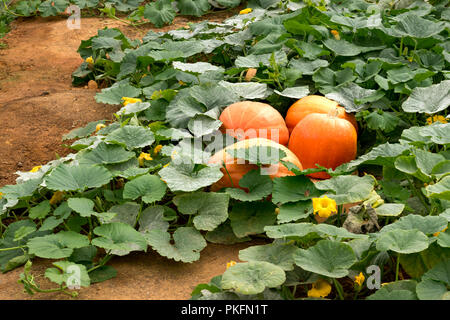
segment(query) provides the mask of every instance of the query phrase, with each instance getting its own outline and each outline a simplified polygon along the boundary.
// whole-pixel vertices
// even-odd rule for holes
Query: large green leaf
[[[314,197],[318,197],[323,193],[317,189],[315,185],[310,179],[305,176],[300,175],[298,176],[290,176],[274,178],[273,182],[273,186],[272,203],[279,203],[296,202],[302,200],[308,200]]]
[[[193,222],[197,230],[201,230],[212,231],[228,219],[228,211],[229,197],[227,194],[219,193],[196,192],[194,193],[190,193],[174,196],[173,201],[181,213],[191,215],[195,215]]]
[[[126,151],[122,146],[118,145],[111,144],[107,144],[101,141],[95,149],[89,150],[80,154],[78,154],[78,158],[80,165],[89,164],[87,165],[104,164],[110,164],[121,163],[129,160],[134,157],[135,157],[135,153],[130,151]]]
[[[428,185],[425,189],[429,197],[434,198],[442,199],[446,200],[450,200],[450,176],[446,176],[443,178],[438,182],[434,184]]]
[[[144,13],[144,17],[148,20],[156,26],[154,27],[160,28],[166,24],[170,24],[175,17],[176,13],[174,9],[170,0],[157,0],[157,1],[149,3],[145,5]]]
[[[382,251],[386,251],[390,250],[399,253],[407,254],[419,252],[427,249],[429,245],[428,238],[424,233],[416,229],[408,230],[395,229],[387,232],[382,233],[377,240],[376,243],[377,250]]]
[[[117,105],[121,104],[123,102],[122,98],[125,97],[136,98],[141,94],[141,90],[127,83],[122,83],[120,84],[111,86],[111,87],[102,90],[101,92],[96,94],[95,99],[98,103],[101,103]]]
[[[266,287],[271,288],[276,287],[284,283],[286,278],[285,273],[280,267],[265,261],[251,261],[253,262],[239,263],[227,269],[222,276],[221,285],[222,289],[231,289],[238,293],[247,294],[257,294],[263,292]]]
[[[112,132],[106,137],[106,141],[112,143],[116,143],[121,145],[127,148],[128,150],[132,150],[138,148],[142,148],[151,145],[155,140],[154,135],[151,130],[140,126],[127,125],[116,130]]]
[[[297,247],[291,244],[277,243],[272,243],[272,244],[253,246],[247,248],[239,251],[239,260],[248,262],[253,261],[265,261],[281,267],[283,270],[288,271],[294,270],[294,260],[293,255],[296,251]]]
[[[124,198],[134,200],[142,196],[142,201],[146,203],[152,203],[161,200],[164,196],[166,192],[166,184],[159,177],[155,175],[145,174],[134,179],[126,183],[124,188],[123,195]]]
[[[415,214],[410,214],[402,217],[398,220],[393,223],[389,224],[382,228],[380,232],[386,232],[396,230],[410,230],[415,229],[420,231],[427,235],[442,231],[449,224],[446,218],[438,216],[423,216]]]
[[[330,179],[319,181],[315,183],[315,187],[320,190],[329,191],[328,196],[336,201],[337,204],[353,203],[367,199],[372,191],[374,187],[375,182],[374,178],[369,175],[366,175],[362,177],[352,175],[342,176],[337,176]]]
[[[272,193],[272,181],[268,175],[261,175],[258,169],[252,170],[247,173],[241,178],[239,182],[239,186],[248,190],[248,192],[242,189],[236,188],[226,188],[225,191],[228,194],[234,199],[242,201],[253,201],[260,200]]]
[[[146,251],[147,247],[147,243],[143,235],[127,224],[119,222],[114,222],[112,223],[104,224],[97,227],[92,231],[99,237],[92,239],[92,244],[105,249],[109,251],[113,254],[122,256],[128,254],[132,251]]]
[[[48,189],[59,191],[83,191],[89,188],[101,187],[107,183],[112,179],[111,173],[105,168],[101,166],[82,165],[74,166],[63,164],[54,169],[45,179],[45,182]]]
[[[321,240],[314,246],[306,250],[304,249],[298,249],[294,256],[295,264],[305,270],[329,277],[336,278],[340,278],[348,275],[349,269],[357,260],[355,254],[350,246],[344,243],[327,240]]]
[[[263,233],[265,226],[273,225],[276,221],[275,206],[269,202],[242,202],[240,203],[236,203],[229,214],[232,228],[237,237],[241,238],[249,235]]]
[[[161,255],[170,259],[174,259],[176,261],[180,261],[188,263],[198,260],[200,257],[200,251],[206,247],[206,242],[200,232],[191,227],[179,227],[173,234],[173,244],[171,243],[172,238],[169,233],[158,229],[154,229],[147,233],[146,238],[149,245]]]
[[[179,0],[177,4],[178,9],[180,10],[180,14],[185,15],[191,15],[199,17],[203,15],[210,9],[210,5],[208,1],[206,0]]]
[[[90,283],[90,278],[86,268],[86,266],[67,261],[57,261],[52,264],[57,268],[50,268],[46,269],[45,273],[45,277],[55,283],[61,285],[65,284],[68,288],[78,289],[81,287],[89,287]]]
[[[406,112],[414,112],[431,114],[439,112],[449,107],[450,103],[450,80],[445,80],[437,84],[427,87],[417,87],[412,90],[411,94],[408,98],[402,105],[402,109]]]
[[[42,237],[37,237],[30,239],[27,243],[28,248],[30,253],[42,258],[51,259],[57,259],[66,258],[70,256],[75,248],[80,248],[89,245],[89,241],[88,237],[77,233],[72,231],[61,231],[56,234],[47,235]]]

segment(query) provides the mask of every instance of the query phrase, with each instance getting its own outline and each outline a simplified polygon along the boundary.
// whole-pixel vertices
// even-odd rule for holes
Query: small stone
[[[91,80],[88,82],[88,88],[91,89],[98,89],[98,86],[96,82],[97,81]]]

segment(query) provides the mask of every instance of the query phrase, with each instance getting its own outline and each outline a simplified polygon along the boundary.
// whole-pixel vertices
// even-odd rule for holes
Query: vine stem
[[[398,252],[397,256],[396,269],[395,277],[395,281],[398,281],[399,272],[400,260],[400,255]]]
[[[0,249],[0,253],[1,252],[12,250],[15,250],[20,249],[26,247],[26,245],[24,245],[22,246],[12,247],[8,248]]]
[[[336,290],[337,291],[339,296],[341,300],[344,300],[344,296],[342,291],[342,287],[341,286],[335,278],[333,278],[333,282],[335,286]]]

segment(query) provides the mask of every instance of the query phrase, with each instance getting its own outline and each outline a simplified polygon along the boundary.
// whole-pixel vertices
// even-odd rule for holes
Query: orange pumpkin
[[[251,170],[257,169],[258,165],[240,161],[228,153],[227,150],[234,150],[256,146],[269,146],[278,148],[282,150],[286,153],[286,157],[280,160],[293,163],[302,171],[302,165],[294,153],[284,146],[270,140],[263,138],[255,138],[251,139],[243,140],[228,146],[214,154],[210,159],[208,163],[224,163],[226,168],[221,168],[224,175],[220,180],[211,186],[211,191],[217,191],[223,188],[230,187],[236,187],[246,190],[239,186],[239,182],[242,177]],[[294,175],[294,172],[289,171],[283,164],[279,163],[271,166],[265,165],[261,167],[268,169],[267,172],[272,179],[276,177],[281,177],[290,175]]]
[[[287,145],[289,138],[289,131],[281,114],[276,109],[269,105],[264,103],[248,101],[242,101],[230,105],[224,109],[219,118],[222,123],[221,131],[241,140],[260,137],[269,139],[283,145]]]
[[[304,169],[312,168],[316,168],[316,164],[328,168],[335,169],[337,166],[355,159],[357,151],[357,134],[353,125],[348,121],[337,116],[338,111],[336,109],[327,114],[317,113],[309,114],[295,126],[291,134],[288,147],[299,159]],[[326,172],[311,173],[309,176],[313,178],[322,179],[331,178]]]
[[[337,108],[338,112],[337,117],[348,120],[355,128],[357,132],[358,128],[357,122],[354,115],[346,112],[344,108],[342,107],[336,102],[325,97],[316,95],[310,95],[300,99],[296,102],[288,109],[285,120],[290,134],[294,128],[303,118],[312,113],[317,113],[328,114],[332,110]]]

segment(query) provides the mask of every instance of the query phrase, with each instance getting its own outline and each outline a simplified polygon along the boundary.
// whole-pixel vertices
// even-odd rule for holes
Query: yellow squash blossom
[[[96,129],[95,132],[97,132],[103,128],[104,128],[107,126],[101,123],[96,125]]]
[[[167,167],[167,165],[168,167],[170,163],[166,163],[168,164],[163,165],[163,168]]]
[[[125,106],[130,103],[142,102],[142,100],[138,98],[122,97],[123,102],[124,100],[123,105]]]
[[[41,165],[37,166],[36,166],[31,169],[31,170],[29,171],[33,173],[38,171],[43,167]]]
[[[336,201],[327,197],[328,196],[325,196],[321,198],[312,198],[314,214],[318,214],[319,217],[324,218],[328,218],[328,217],[337,213]]]
[[[275,210],[275,214],[277,214],[278,215],[280,211],[280,208],[276,208]]]
[[[336,40],[340,40],[340,36],[338,31],[334,30],[331,30],[332,35],[333,35]]]
[[[244,14],[247,14],[252,12],[252,8],[247,8],[242,10],[238,13],[242,15]]]
[[[3,194],[4,193],[0,192],[0,199],[2,199]]]
[[[363,283],[365,279],[365,277],[361,271],[360,274],[356,276],[355,275],[355,280],[353,281],[359,285],[357,286],[362,286]]]
[[[444,232],[449,228],[447,227],[442,230],[433,234],[433,236],[437,237],[437,235],[438,237],[441,232]]]
[[[161,150],[163,146],[161,145],[157,145],[154,149],[153,151],[155,155],[159,153]]]
[[[86,60],[85,61],[90,64],[94,64],[94,61],[91,55],[90,57],[86,58]]]
[[[439,122],[444,124],[448,123],[447,119],[444,116],[440,115],[436,115],[432,116],[431,118],[431,116],[426,119],[427,124],[431,125],[431,124],[435,122]]]
[[[148,161],[153,160],[151,156],[150,155],[150,154],[142,152],[139,157],[138,159],[139,161],[140,166],[143,166],[144,165],[144,161],[146,160]]]
[[[307,292],[308,297],[318,298],[322,298],[328,296],[331,292],[331,285],[326,281],[322,279],[318,280],[312,284],[312,288]]]
[[[227,263],[226,267],[228,270],[228,268],[233,266],[237,264],[236,263],[235,261],[231,261]]]
[[[64,194],[64,192],[60,191],[56,191],[53,195],[49,202],[51,203],[49,204],[57,204],[61,202],[63,198]]]

